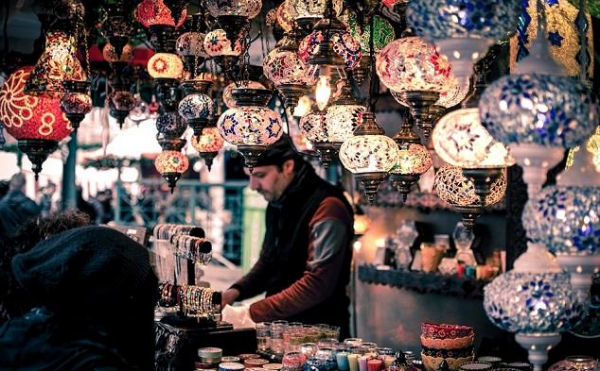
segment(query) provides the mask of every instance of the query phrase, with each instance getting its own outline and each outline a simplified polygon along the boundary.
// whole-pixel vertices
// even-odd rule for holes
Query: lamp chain
[[[372,102],[373,96],[375,95],[374,88],[375,84],[374,79],[374,71],[375,67],[374,52],[374,31],[373,33],[374,25],[374,17],[371,17],[369,24],[370,31],[369,38],[369,68],[368,75],[369,85],[367,100],[367,110],[375,112],[374,102]]]
[[[589,26],[585,10],[585,6],[586,4],[585,0],[579,0],[579,10],[576,19],[576,23],[579,33],[579,37],[580,49],[578,55],[578,60],[580,67],[579,75],[579,79],[584,85],[589,86],[588,75],[587,73],[590,61],[587,48],[588,42],[587,33]]]
[[[246,87],[250,79],[249,76],[249,71],[250,57],[249,52],[251,41],[250,33],[251,27],[250,25],[246,34],[245,41],[243,60],[242,62],[243,68],[242,79],[246,85]]]

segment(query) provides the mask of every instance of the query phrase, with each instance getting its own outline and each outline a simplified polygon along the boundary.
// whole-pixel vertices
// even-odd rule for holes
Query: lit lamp
[[[422,130],[425,137],[429,136],[431,122],[428,118],[428,109],[438,101],[442,91],[446,91],[451,81],[450,65],[445,57],[440,56],[433,46],[418,37],[411,36],[395,40],[386,46],[376,57],[376,71],[382,83],[391,90],[398,92],[398,97],[409,106],[411,113],[415,119],[418,127]]]
[[[130,91],[126,90],[116,90],[109,94],[107,98],[109,107],[109,111],[110,115],[117,119],[119,125],[121,129],[130,111],[134,108],[136,104],[136,100],[134,95]],[[123,89],[123,87],[118,87],[119,89]]]
[[[173,193],[176,183],[184,172],[189,168],[189,161],[187,157],[178,150],[164,150],[155,158],[155,168],[167,182],[172,193]]]
[[[476,218],[481,214],[483,207],[490,206],[501,201],[506,191],[507,184],[504,174],[493,182],[490,189],[490,193],[485,199],[482,207],[481,199],[476,193],[474,183],[464,176],[461,168],[449,165],[444,165],[438,169],[435,176],[434,183],[434,189],[438,196],[444,201],[453,206],[453,209],[460,213],[465,227],[471,230],[474,226]]]
[[[307,35],[313,31],[318,21],[326,16],[327,6],[332,3],[333,16],[338,16],[342,13],[343,5],[343,0],[289,0],[290,4],[295,10],[295,19],[303,36]]]
[[[17,139],[19,149],[27,155],[32,164],[36,179],[42,168],[42,164],[52,152],[58,148],[58,142],[67,137],[72,131],[71,124],[60,108],[60,99],[43,95],[36,96],[25,93],[26,82],[32,70],[32,66],[25,66],[14,71],[0,89],[0,120],[3,124],[8,134]]]
[[[142,0],[135,9],[134,14],[135,18],[146,28],[151,28],[155,26],[167,26],[175,28],[180,27],[185,22],[187,13],[186,9],[182,8],[180,13],[175,18],[173,15],[171,9],[165,5],[165,0]]]
[[[333,0],[328,0],[326,9],[325,18],[317,22],[314,27],[314,31],[302,40],[298,52],[300,59],[308,65],[307,72],[307,81],[316,82],[315,91],[315,97],[316,103],[320,110],[324,110],[329,103],[332,93],[331,87],[340,79],[345,78],[345,69],[352,70],[358,67],[362,54],[360,44],[350,34],[343,23],[334,17]]]
[[[294,28],[294,21],[298,14],[297,13],[295,7],[296,0],[284,0],[276,9],[276,19],[278,24],[286,33],[292,31]]]
[[[204,42],[206,35],[205,33],[199,31],[202,27],[204,20],[204,13],[198,13],[191,16],[191,31],[182,33],[176,40],[175,49],[178,55],[184,60],[184,64],[186,76],[185,78],[188,79],[196,74],[196,70],[197,66],[203,59],[208,57],[208,55],[204,49]]]
[[[490,46],[507,36],[515,30],[520,8],[520,1],[512,0],[482,0],[475,3],[458,0],[422,0],[409,2],[406,15],[409,24],[416,34],[435,44],[441,53],[450,61],[454,75],[462,82],[467,82],[472,73],[473,64],[485,55]]]
[[[230,64],[232,57],[238,57],[242,53],[244,46],[244,34],[241,32],[234,35],[228,35],[224,29],[216,29],[207,33],[204,42],[204,49],[207,55],[211,57],[224,57],[224,61],[230,66]]]
[[[556,261],[555,257],[547,251],[543,244],[529,243],[527,251],[514,262],[514,269],[499,276],[490,283],[484,287],[484,308],[491,322],[501,329],[511,332],[516,333],[515,340],[529,352],[529,361],[534,365],[534,371],[541,371],[548,358],[548,351],[560,342],[561,337],[560,332],[569,330],[579,319],[581,315],[581,308],[569,281],[569,274],[563,271]]]
[[[559,163],[562,159],[564,150],[580,144],[591,135],[596,126],[597,118],[597,109],[584,85],[566,76],[563,69],[549,56],[545,34],[545,19],[544,6],[538,2],[540,17],[538,36],[531,49],[530,55],[517,65],[511,74],[498,79],[486,89],[479,102],[480,118],[483,125],[494,138],[509,147],[511,154],[523,169],[523,177],[528,186],[529,199],[533,199],[540,190],[545,180],[547,170]]]
[[[183,63],[181,59],[178,55],[171,53],[167,53],[157,52],[148,60],[147,65],[148,72],[153,79],[172,79],[176,80],[182,77],[183,73]]]
[[[387,178],[388,171],[398,162],[398,148],[395,142],[391,138],[384,135],[384,130],[376,123],[374,114],[367,110],[363,115],[363,120],[361,124],[355,131],[353,136],[344,141],[340,149],[339,156],[344,167],[354,174],[355,179],[359,181],[369,202],[374,203],[379,185]]]
[[[224,146],[224,140],[221,136],[218,129],[213,126],[202,128],[202,134],[198,137],[192,136],[191,142],[194,149],[198,151],[201,158],[203,158],[209,171],[210,171],[215,157],[217,156],[219,151]]]
[[[178,109],[179,114],[186,120],[189,126],[193,129],[196,136],[200,136],[204,127],[208,125],[209,121],[214,114],[215,108],[212,99],[208,94],[212,88],[212,81],[188,80],[183,82],[180,86],[186,96],[179,102]]]
[[[258,156],[265,150],[267,146],[277,141],[283,133],[281,117],[276,112],[267,107],[272,95],[270,91],[263,89],[239,88],[232,91],[237,107],[229,109],[222,114],[217,122],[217,126],[222,137],[229,143],[236,146],[238,151],[244,156],[246,166],[251,172],[257,161]]]
[[[355,205],[354,220],[353,224],[354,234],[357,239],[361,237],[366,233],[370,226],[371,222],[370,218],[368,216],[364,211],[359,205]]]

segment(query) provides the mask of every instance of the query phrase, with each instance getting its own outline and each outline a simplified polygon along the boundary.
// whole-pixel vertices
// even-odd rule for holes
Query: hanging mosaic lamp
[[[450,65],[446,58],[439,55],[433,45],[429,44],[419,37],[409,36],[394,41],[386,46],[376,57],[376,70],[381,82],[391,90],[397,92],[397,98],[409,105],[411,113],[415,119],[418,127],[422,130],[425,137],[429,136],[432,123],[428,116],[428,109],[439,100],[441,92],[450,91],[452,82]]]
[[[398,159],[395,165],[390,171],[389,179],[396,190],[401,193],[404,202],[406,202],[407,197],[413,187],[418,181],[421,175],[428,171],[431,167],[433,163],[432,157],[427,147],[421,144],[418,135],[414,132],[412,123],[410,118],[405,118],[400,131],[392,138],[396,143],[398,147]]]
[[[151,29],[156,26],[160,27],[165,26],[173,28],[179,28],[186,20],[187,11],[184,7],[178,17],[174,17],[171,10],[165,4],[165,0],[143,0],[136,6],[134,13],[135,18],[146,28]]]
[[[294,28],[294,23],[297,16],[295,5],[296,0],[284,0],[276,9],[276,19],[278,24],[286,33],[292,31]]]
[[[468,81],[472,73],[473,64],[485,55],[489,47],[500,40],[504,39],[516,30],[518,16],[521,8],[519,0],[421,0],[409,2],[406,15],[409,25],[416,34],[435,44],[439,51],[450,61],[454,75],[462,81]]]
[[[200,32],[200,30],[205,28],[204,21],[205,14],[201,13],[197,13],[188,18],[188,31],[183,33],[177,38],[175,46],[176,53],[183,59],[184,65],[184,78],[188,79],[197,74],[198,65],[202,63],[204,59],[209,57],[204,48],[204,42],[206,35],[204,32]]]
[[[174,138],[177,139],[181,138],[185,132],[187,126],[180,115],[176,112],[164,112],[158,116],[156,122],[156,127],[159,133],[163,135],[165,139],[170,139]],[[161,141],[159,138],[159,144]]]
[[[172,194],[177,182],[189,167],[189,159],[179,150],[163,150],[156,158],[154,163],[157,170],[167,182]]]
[[[224,88],[222,96],[224,105],[230,108],[237,108],[237,103],[233,95],[233,90],[240,88],[257,89],[266,90],[266,87],[262,84],[256,81],[242,81],[238,82],[233,82],[229,84]]]
[[[569,274],[563,271],[558,264],[555,257],[547,251],[543,244],[528,243],[528,250],[515,261],[513,270],[504,273],[484,287],[484,310],[493,324],[505,331],[516,333],[515,340],[529,352],[529,360],[533,366],[533,371],[541,371],[548,358],[548,351],[558,344],[561,339],[560,332],[567,331],[580,319],[582,311],[569,281]]]
[[[343,0],[289,0],[295,11],[295,19],[299,27],[300,33],[305,36],[312,32],[316,26],[316,23],[323,18],[326,17],[327,7],[332,6],[333,16],[336,17],[341,15],[343,7]]]
[[[107,43],[103,48],[102,54],[105,61],[112,64],[117,63],[128,63],[132,61],[134,57],[133,52],[133,48],[131,44],[127,44],[122,47],[121,54],[118,54],[116,49],[111,43]]]
[[[185,119],[190,127],[194,130],[194,135],[198,136],[202,133],[202,129],[207,126],[209,122],[212,118],[215,112],[214,104],[212,99],[209,95],[212,89],[212,81],[188,80],[183,82],[180,86],[184,93],[184,98],[179,102],[178,109],[179,115]]]
[[[215,58],[222,57],[224,62],[228,64],[222,68],[232,67],[232,60],[235,57],[239,57],[244,49],[245,41],[245,36],[244,32],[239,32],[229,35],[224,29],[216,29],[207,33],[204,42],[204,50],[209,56]]]
[[[198,137],[192,135],[191,141],[193,148],[198,151],[200,157],[203,158],[208,169],[210,172],[214,159],[224,144],[224,140],[221,136],[217,127],[213,126],[202,128],[202,134]]]
[[[71,124],[60,108],[60,99],[44,95],[30,95],[25,92],[26,83],[33,68],[29,66],[18,68],[0,88],[0,120],[4,125],[6,131],[18,141],[18,148],[27,155],[32,164],[36,179],[42,169],[42,164],[52,152],[58,148],[58,142],[66,138],[72,131]]]
[[[128,5],[125,4],[125,0],[119,0],[108,5],[107,14],[106,18],[101,26],[101,31],[103,35],[108,41],[107,45],[111,45],[112,51],[115,55],[115,59],[120,60],[130,40],[130,37],[133,32],[133,25],[129,18]],[[109,60],[105,57],[107,61]]]
[[[345,25],[334,16],[333,2],[328,0],[326,10],[325,17],[315,24],[313,32],[304,38],[300,44],[298,54],[301,60],[307,64],[307,78],[309,82],[316,82],[315,93],[316,105],[323,111],[328,104],[332,95],[332,87],[336,84],[337,80],[345,78],[345,69],[352,70],[358,67],[362,54],[360,45],[346,29]]]
[[[237,17],[243,17],[247,19],[253,19],[260,13],[262,5],[262,0],[237,0],[229,1],[207,0],[205,6],[209,13],[214,17],[218,19],[222,17],[228,17],[232,16]]]
[[[62,110],[71,123],[73,130],[77,131],[78,128],[85,115],[91,111],[92,107],[92,101],[90,93],[91,82],[87,81],[66,80],[63,84],[66,90],[66,92],[61,99],[60,105]]]
[[[469,229],[473,229],[476,219],[482,212],[483,208],[497,203],[501,201],[506,191],[507,183],[504,174],[493,182],[490,194],[485,199],[482,207],[481,199],[476,193],[474,183],[464,176],[461,168],[449,165],[444,165],[437,170],[434,181],[434,189],[440,199],[452,205],[453,209],[461,214],[464,225]]]
[[[531,49],[530,55],[518,64],[510,75],[498,79],[486,89],[479,102],[479,107],[481,123],[496,140],[508,146],[517,163],[524,169],[523,177],[528,186],[529,199],[533,199],[545,181],[547,171],[561,161],[565,150],[580,144],[594,132],[598,117],[598,109],[584,85],[566,76],[563,68],[555,62],[548,52],[548,43],[545,37],[545,8],[539,0],[538,7],[540,18],[538,36]]]
[[[109,94],[107,98],[109,109],[110,115],[116,119],[118,123],[120,128],[122,128],[124,123],[130,112],[136,105],[136,100],[133,94],[128,90],[115,90]],[[125,89],[119,86],[118,89]]]
[[[387,176],[389,171],[398,161],[398,148],[395,142],[391,138],[384,135],[384,130],[376,123],[374,114],[367,110],[363,115],[362,120],[362,124],[355,130],[354,135],[346,140],[340,148],[339,154],[340,160],[345,168],[354,174],[355,179],[360,183],[369,202],[374,203],[379,185],[384,181]]]
[[[251,172],[257,162],[258,156],[265,150],[267,146],[277,141],[283,133],[281,116],[266,106],[272,97],[272,92],[265,89],[256,89],[241,87],[231,91],[237,107],[229,109],[222,114],[217,122],[217,126],[222,137],[229,143],[236,146],[238,151],[242,154],[245,160],[245,164]]]

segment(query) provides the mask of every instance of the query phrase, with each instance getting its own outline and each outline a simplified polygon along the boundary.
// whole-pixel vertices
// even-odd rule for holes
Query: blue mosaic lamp
[[[452,65],[453,74],[462,80],[468,80],[472,72],[473,64],[485,55],[489,47],[515,31],[518,18],[521,8],[520,1],[516,0],[421,0],[408,2],[407,19],[410,26],[416,34],[435,44],[439,49],[440,53],[445,55]]]
[[[552,58],[548,51],[548,42],[545,36],[545,7],[538,1],[539,20],[537,37],[530,51],[530,55],[517,65],[511,74],[498,79],[487,88],[480,99],[479,106],[481,123],[496,140],[508,146],[516,161],[524,169],[524,179],[528,186],[529,199],[533,199],[545,181],[546,171],[562,160],[565,149],[578,145],[591,135],[596,126],[598,114],[598,109],[584,85],[566,76],[564,69]]]
[[[499,276],[484,288],[484,310],[493,324],[502,329],[516,334],[515,340],[529,352],[529,360],[534,366],[534,371],[541,371],[548,358],[548,351],[560,342],[561,338],[560,332],[566,331],[576,324],[582,313],[582,308],[578,301],[569,281],[569,274],[563,271],[558,264],[555,257],[541,244],[530,243],[527,251],[514,262],[514,269]]]

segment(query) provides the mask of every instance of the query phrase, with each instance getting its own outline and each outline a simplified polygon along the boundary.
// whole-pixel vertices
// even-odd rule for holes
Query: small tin
[[[256,359],[261,358],[261,356],[257,354],[247,353],[245,354],[240,354],[237,356],[241,359],[240,360],[244,361],[247,359]]]
[[[224,362],[219,364],[218,371],[243,371],[245,367],[244,366],[243,364],[235,362]]]
[[[467,362],[458,367],[460,371],[491,371],[492,369],[492,364],[490,363],[478,362]]]
[[[221,358],[221,361],[225,363],[230,362],[235,362],[240,363],[240,358],[235,356],[225,356]]]
[[[263,369],[272,370],[281,370],[282,368],[282,364],[280,363],[268,363],[266,364],[262,365]]]
[[[215,366],[221,362],[222,354],[222,349],[214,347],[207,347],[203,348],[198,348],[198,356],[200,360],[200,363],[208,365],[208,367],[202,367],[205,368],[211,368],[210,365],[215,365]]]
[[[498,366],[502,363],[502,359],[500,357],[490,356],[482,356],[477,359],[477,361],[481,362],[490,363],[494,369],[500,367]]]
[[[247,368],[257,367],[261,367],[270,362],[267,360],[262,359],[258,358],[260,359],[246,359],[244,362],[244,366]]]

